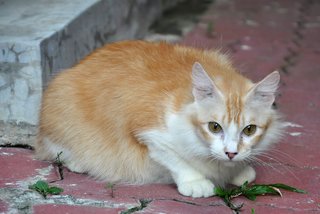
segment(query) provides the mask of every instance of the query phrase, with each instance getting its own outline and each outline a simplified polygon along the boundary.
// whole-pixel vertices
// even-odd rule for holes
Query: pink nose
[[[225,153],[228,157],[230,160],[234,158],[238,153],[237,152],[231,153],[233,152],[225,152]]]

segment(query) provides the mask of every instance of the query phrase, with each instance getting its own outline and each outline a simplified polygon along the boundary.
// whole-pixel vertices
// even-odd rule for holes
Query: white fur
[[[243,181],[248,181],[249,183],[255,180],[256,176],[256,173],[254,169],[250,166],[246,166],[240,173],[231,180],[231,184],[238,186],[242,185],[245,182]]]
[[[60,160],[65,164],[63,165],[67,166],[72,172],[83,173],[87,171],[84,169],[82,164],[78,162],[75,162],[76,158],[72,157],[72,153],[67,149],[54,143],[49,139],[48,138],[44,138],[43,141],[44,144],[50,154],[54,154],[56,156],[52,158],[56,158],[59,153],[61,153],[60,158]]]

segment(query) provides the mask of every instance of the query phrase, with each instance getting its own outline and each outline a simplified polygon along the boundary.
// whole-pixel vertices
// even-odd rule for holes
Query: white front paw
[[[200,197],[206,197],[213,196],[214,194],[214,184],[208,180],[206,179],[199,179],[197,180],[189,181],[178,184],[178,190],[182,195],[186,196],[190,196],[195,198]]]
[[[250,166],[246,166],[239,174],[232,179],[231,184],[233,184],[237,186],[241,186],[244,182],[248,181],[250,183],[255,180],[256,176],[256,173],[254,169]]]

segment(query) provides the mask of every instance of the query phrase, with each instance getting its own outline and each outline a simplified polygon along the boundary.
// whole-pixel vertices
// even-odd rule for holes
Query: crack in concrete
[[[25,50],[19,52],[15,50],[14,51],[15,45],[16,44],[12,44],[11,47],[8,47],[9,51],[12,51],[10,52],[14,53],[15,57],[15,62],[20,63],[19,57],[21,57],[19,56],[27,51]]]
[[[122,210],[120,214],[129,214],[134,213],[140,211],[141,211],[147,207],[153,200],[149,199],[139,199],[139,203],[141,203],[137,206],[133,207],[123,211]]]
[[[153,200],[164,201],[172,201],[185,204],[196,206],[202,207],[207,206],[211,207],[212,205],[212,207],[219,206],[225,206],[225,204],[220,201],[214,202],[212,202],[208,204],[203,204],[189,201],[180,199],[170,198],[161,198],[159,199],[155,199]]]
[[[306,18],[308,14],[310,9],[314,3],[314,1],[312,0],[306,0],[302,2],[301,1],[298,11],[299,14],[296,23],[295,21],[296,26],[294,27],[292,35],[293,35],[291,41],[293,45],[293,47],[288,47],[287,49],[287,53],[283,58],[283,63],[280,67],[280,71],[285,74],[289,74],[289,72],[290,68],[296,65],[297,61],[300,56],[300,52],[299,50],[301,49],[302,41],[304,40],[304,36],[303,32],[305,28],[307,22]]]
[[[31,150],[33,150],[35,149],[31,146],[27,144],[12,144],[8,143],[6,144],[0,145],[0,147],[7,148],[19,148]]]

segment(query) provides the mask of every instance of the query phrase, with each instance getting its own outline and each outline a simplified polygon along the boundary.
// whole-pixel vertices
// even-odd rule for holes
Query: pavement
[[[279,70],[281,74],[281,86],[276,106],[285,116],[287,126],[286,135],[281,143],[272,148],[266,156],[260,157],[263,162],[255,165],[257,172],[257,178],[255,182],[261,184],[282,183],[306,190],[308,194],[300,194],[292,192],[284,191],[282,196],[260,196],[253,202],[241,196],[233,200],[237,204],[245,203],[240,213],[320,213],[320,160],[319,156],[320,146],[319,142],[320,112],[319,108],[320,102],[320,38],[320,2],[315,0],[283,0],[279,1],[261,0],[217,0],[210,5],[207,11],[203,13],[198,24],[194,26],[192,30],[181,38],[180,42],[187,45],[209,49],[216,48],[229,54],[233,60],[235,65],[243,74],[256,81],[275,70]],[[111,187],[104,183],[98,182],[86,175],[73,173],[52,163],[35,160],[30,147],[18,148],[0,147],[0,213],[136,213],[230,213],[234,212],[219,198],[215,197],[197,199],[181,196],[177,191],[175,185],[152,184],[140,186],[117,184]],[[50,196],[46,199],[36,192],[29,190],[28,186],[41,179],[53,183],[49,184],[65,189],[61,195]],[[63,180],[59,171],[63,173]]]

